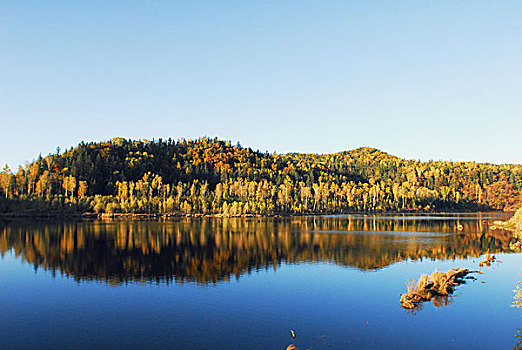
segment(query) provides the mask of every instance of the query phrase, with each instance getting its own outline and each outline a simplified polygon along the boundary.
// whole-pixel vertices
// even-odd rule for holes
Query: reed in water
[[[413,309],[420,305],[420,302],[429,301],[438,296],[447,296],[453,293],[456,286],[465,283],[464,278],[473,271],[466,269],[452,269],[447,272],[441,272],[435,271],[430,275],[424,274],[420,277],[418,283],[414,280],[407,284],[408,288],[407,293],[402,294],[400,300],[402,307],[406,309]]]

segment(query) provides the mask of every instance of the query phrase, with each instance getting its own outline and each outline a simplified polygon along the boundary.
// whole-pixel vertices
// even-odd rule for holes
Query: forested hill
[[[117,138],[110,141],[97,143],[83,143],[63,153],[41,157],[14,173],[6,167],[0,174],[0,212],[47,211],[80,211],[140,213],[209,214],[240,215],[245,214],[282,214],[337,213],[364,211],[440,210],[512,210],[522,204],[522,165],[497,165],[468,162],[419,161],[402,159],[372,148],[363,148],[332,154],[287,154],[281,155],[264,153],[216,139],[136,141]]]

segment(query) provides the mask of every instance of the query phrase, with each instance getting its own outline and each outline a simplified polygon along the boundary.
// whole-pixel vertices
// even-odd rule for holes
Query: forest
[[[46,214],[105,213],[238,216],[245,215],[292,215],[349,213],[353,212],[514,210],[522,205],[522,165],[499,165],[469,162],[431,161],[425,162],[403,159],[369,147],[331,154],[272,154],[253,150],[231,142],[206,137],[193,140],[132,140],[117,138],[103,142],[83,142],[73,148],[38,158],[14,172],[6,166],[0,173],[0,213],[32,215]]]

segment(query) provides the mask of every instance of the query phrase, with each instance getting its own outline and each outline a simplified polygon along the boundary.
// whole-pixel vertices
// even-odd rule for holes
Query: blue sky
[[[76,145],[81,141],[101,141],[117,136],[136,139],[218,137],[263,151],[328,153],[366,146],[375,147],[401,157],[420,159],[466,160],[496,163],[522,163],[522,1],[82,1],[4,1],[0,5],[0,167],[8,164],[13,168],[38,156]]]

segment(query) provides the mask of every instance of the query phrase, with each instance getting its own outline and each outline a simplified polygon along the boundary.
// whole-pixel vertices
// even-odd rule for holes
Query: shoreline
[[[372,215],[379,214],[383,215],[402,214],[446,214],[455,213],[459,214],[468,213],[501,213],[512,214],[514,211],[504,211],[500,210],[482,211],[465,210],[459,211],[435,211],[413,210],[404,210],[402,211],[367,211],[363,212],[359,211],[340,213],[314,213],[292,214],[244,214],[236,215],[208,214],[196,213],[192,214],[170,213],[115,213],[111,214],[105,213],[94,213],[90,212],[76,213],[52,212],[28,212],[6,213],[0,213],[0,219],[15,219],[22,218],[33,219],[37,218],[42,219],[95,219],[104,220],[119,219],[123,220],[156,219],[160,218],[164,219],[177,218],[289,218],[294,217],[317,216],[348,215],[360,214],[361,215]]]

